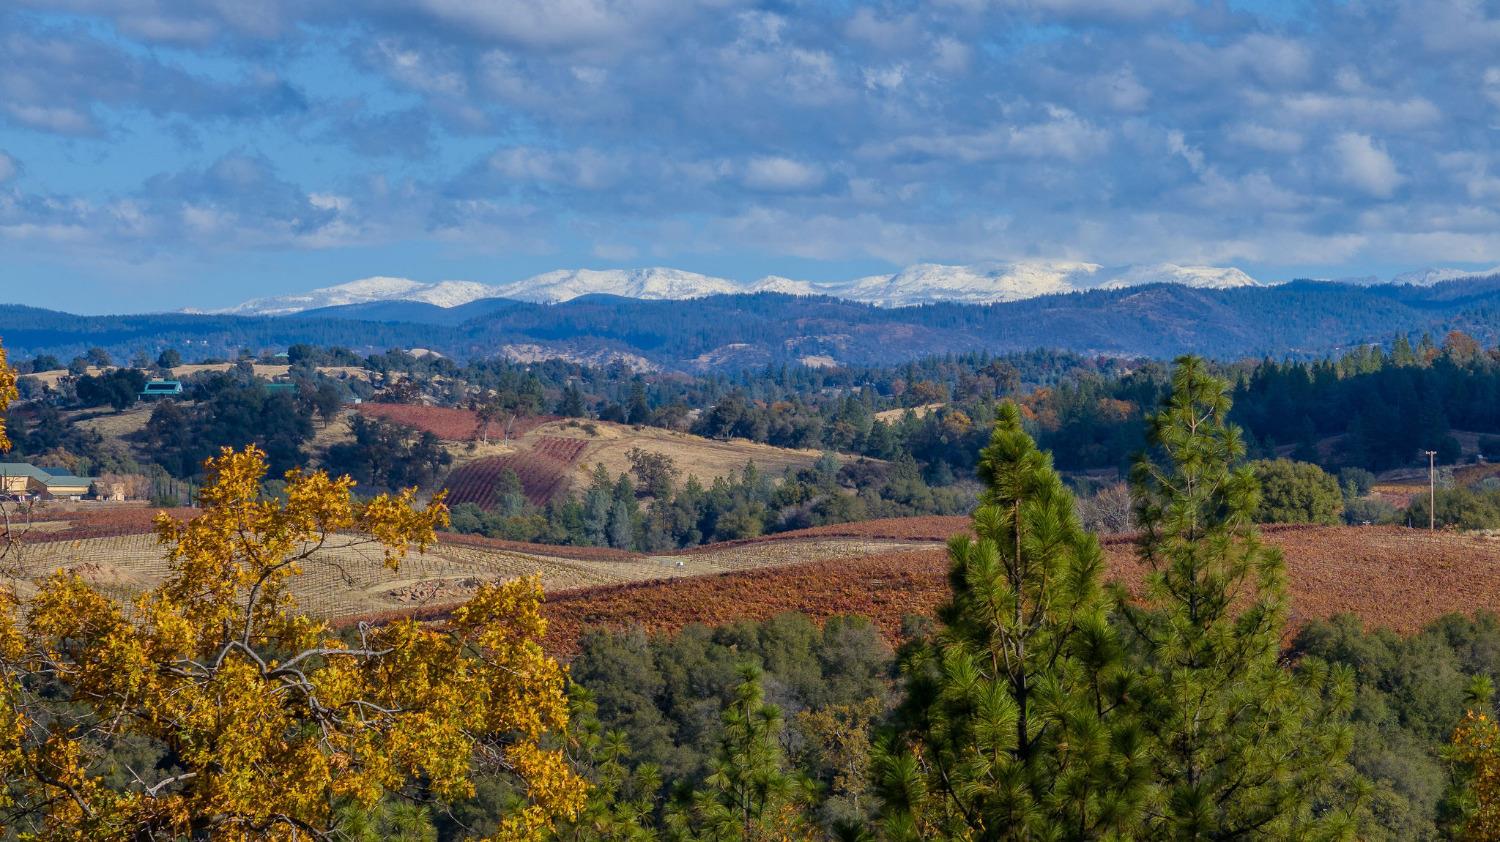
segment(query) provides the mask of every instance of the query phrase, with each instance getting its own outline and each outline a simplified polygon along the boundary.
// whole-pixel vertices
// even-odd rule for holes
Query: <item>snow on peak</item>
[[[807,281],[772,275],[764,277],[749,285],[745,291],[755,293],[778,293],[799,296],[807,296],[823,294],[827,292],[823,285]]]
[[[1109,278],[1096,286],[1100,288],[1113,289],[1152,283],[1171,283],[1195,288],[1224,289],[1258,285],[1257,280],[1235,267],[1184,266],[1168,263],[1151,265],[1131,266],[1108,272]]]
[[[447,282],[427,284],[403,278],[376,276],[302,293],[253,299],[232,307],[211,312],[235,315],[284,315],[312,309],[387,300],[421,300],[418,296],[431,293],[450,284],[463,284],[468,282]]]
[[[534,302],[555,303],[590,294],[606,294],[639,299],[689,299],[718,294],[731,294],[744,291],[742,285],[734,281],[671,268],[654,267],[634,270],[595,270],[585,269],[555,270],[494,288],[494,296]]]
[[[941,301],[980,303],[1014,301],[1084,288],[1082,281],[1100,268],[1095,264],[1076,262],[1056,261],[1052,262],[984,263],[970,265],[916,264],[892,275],[871,276],[855,280],[836,294],[881,306],[903,306]]]
[[[402,278],[373,277],[303,293],[259,298],[216,312],[245,315],[282,315],[318,308],[392,300],[418,301],[449,308],[488,297],[543,303],[556,303],[595,293],[640,299],[677,300],[724,294],[771,292],[798,295],[826,295],[887,307],[950,301],[969,303],[1005,302],[1091,289],[1110,289],[1159,282],[1214,289],[1256,285],[1257,281],[1238,269],[1168,264],[1114,267],[1079,261],[980,262],[972,265],[916,264],[894,273],[830,282],[808,281],[772,275],[746,283],[670,268],[557,270],[495,286],[463,280],[424,283]]]
[[[1397,274],[1392,279],[1392,283],[1421,286],[1431,286],[1443,282],[1465,278],[1478,277],[1486,277],[1500,273],[1500,267],[1494,267],[1486,270],[1466,270],[1454,268],[1430,268]]]

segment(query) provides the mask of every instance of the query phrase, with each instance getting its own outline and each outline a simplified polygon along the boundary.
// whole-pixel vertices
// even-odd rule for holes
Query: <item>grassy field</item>
[[[603,464],[612,475],[627,471],[630,467],[628,453],[634,448],[671,457],[682,472],[682,480],[694,475],[705,484],[740,470],[751,460],[762,473],[778,476],[789,467],[800,468],[812,464],[820,455],[819,451],[782,448],[741,439],[718,440],[654,427],[639,427],[592,421],[588,426],[566,421],[556,421],[536,428],[521,439],[522,445],[548,437],[584,439],[587,443],[575,460],[577,478],[584,482],[596,464]]]
[[[411,554],[395,571],[384,565],[380,550],[339,537],[311,558],[291,589],[302,608],[312,615],[331,620],[450,604],[467,599],[481,583],[538,574],[549,593],[626,583],[725,573],[909,549],[918,545],[858,538],[772,542],[724,547],[720,552],[644,555],[607,550],[529,545],[465,536],[445,536],[438,545],[422,555]],[[73,572],[116,597],[126,599],[159,583],[169,572],[156,538],[145,531],[152,511],[136,508],[111,511],[108,518],[89,512],[36,523],[17,553],[6,559],[0,577],[24,599],[36,591],[36,582],[58,570]]]
[[[942,541],[968,528],[966,517],[931,517],[872,521],[825,527],[659,555],[644,555],[606,549],[527,545],[468,536],[445,536],[438,546],[391,571],[368,546],[334,546],[314,557],[292,589],[300,604],[311,614],[337,622],[405,615],[436,616],[471,595],[481,583],[538,574],[549,597],[549,648],[565,656],[588,626],[636,626],[667,633],[691,622],[720,623],[796,610],[820,618],[851,612],[871,617],[894,639],[906,615],[927,613],[946,596],[947,561]],[[1396,527],[1266,527],[1266,541],[1282,550],[1289,570],[1291,626],[1338,613],[1354,613],[1371,625],[1411,631],[1447,612],[1500,611],[1500,538]],[[0,574],[23,598],[34,591],[37,579],[59,569],[74,572],[121,599],[157,584],[167,572],[161,549],[143,530],[151,513],[143,509],[79,511],[42,522],[28,538],[23,555]],[[1111,577],[1133,589],[1143,574],[1128,535],[1103,541]]]
[[[554,495],[586,484],[599,463],[613,476],[630,470],[629,452],[634,449],[670,456],[680,471],[680,482],[694,475],[705,485],[743,469],[747,462],[753,462],[761,472],[777,478],[787,469],[809,466],[820,456],[818,451],[781,448],[742,439],[718,440],[652,427],[637,427],[606,422],[553,419],[527,425],[507,442],[492,440],[489,444],[452,442],[447,445],[455,460],[446,484],[456,493],[453,499],[482,503],[485,495],[467,495],[464,490],[471,485],[493,485],[493,472],[505,469],[515,470],[532,502],[544,503]],[[433,425],[450,420],[433,416]]]

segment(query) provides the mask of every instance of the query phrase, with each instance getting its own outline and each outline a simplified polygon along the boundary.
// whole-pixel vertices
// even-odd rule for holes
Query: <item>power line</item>
[[[1423,451],[1429,457],[1429,516],[1430,522],[1429,527],[1430,531],[1435,531],[1435,461],[1436,451],[1431,450]]]

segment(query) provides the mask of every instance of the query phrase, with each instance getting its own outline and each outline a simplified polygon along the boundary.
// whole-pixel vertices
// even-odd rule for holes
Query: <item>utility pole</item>
[[[1430,522],[1429,527],[1430,531],[1435,531],[1435,461],[1436,451],[1429,450],[1424,452],[1429,458],[1429,512]]]

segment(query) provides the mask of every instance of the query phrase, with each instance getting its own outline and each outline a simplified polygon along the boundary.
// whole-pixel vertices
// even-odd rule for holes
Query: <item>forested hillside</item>
[[[66,358],[98,346],[118,356],[178,347],[190,361],[304,343],[348,346],[364,354],[394,347],[422,347],[463,359],[504,354],[529,360],[556,354],[582,360],[630,359],[639,365],[678,370],[730,370],[774,364],[888,364],[929,355],[981,351],[999,353],[1044,348],[1162,359],[1190,352],[1224,360],[1246,356],[1315,357],[1363,343],[1462,330],[1489,344],[1500,334],[1500,282],[1493,278],[1450,282],[1432,287],[1386,286],[1368,287],[1301,281],[1279,286],[1213,290],[1161,284],[1117,290],[1100,290],[990,305],[939,304],[900,308],[881,308],[837,299],[774,294],[718,296],[686,301],[651,301],[591,295],[553,306],[491,299],[447,309],[410,301],[330,308],[276,319],[178,314],[79,316],[14,306],[0,306],[0,334],[20,357],[46,353]]]

